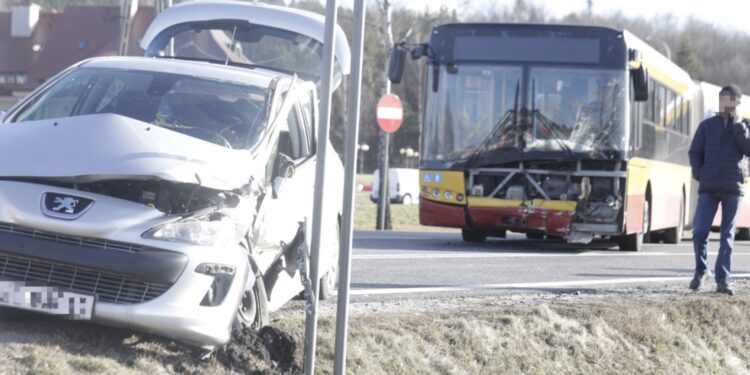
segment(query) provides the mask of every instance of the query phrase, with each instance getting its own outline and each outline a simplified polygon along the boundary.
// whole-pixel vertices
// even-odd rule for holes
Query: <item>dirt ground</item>
[[[353,302],[351,306],[348,363],[349,372],[355,374],[487,373],[750,373],[750,322],[750,283],[736,282],[737,297],[714,294],[712,284],[698,294],[687,291],[684,285],[673,284],[605,290],[528,291],[514,294],[480,294],[387,299],[375,302]],[[160,337],[131,331],[57,319],[9,310],[0,311],[0,374],[133,373],[168,374],[298,374],[303,364],[304,319],[302,301],[294,301],[273,316],[273,327],[235,332],[233,341],[202,361],[201,351]],[[335,303],[321,303],[320,314],[317,373],[332,373]]]

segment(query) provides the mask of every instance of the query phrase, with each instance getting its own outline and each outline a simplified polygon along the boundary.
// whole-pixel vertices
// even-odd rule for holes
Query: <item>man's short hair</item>
[[[736,98],[740,98],[743,95],[741,89],[737,86],[732,84],[730,85],[724,86],[721,90],[719,94],[721,96],[730,95]]]

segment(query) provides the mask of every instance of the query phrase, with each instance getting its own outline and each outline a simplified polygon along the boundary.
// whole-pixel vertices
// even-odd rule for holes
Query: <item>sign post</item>
[[[349,82],[348,115],[348,126],[346,131],[345,152],[345,173],[343,210],[338,271],[338,285],[334,363],[334,375],[342,375],[346,374],[346,361],[348,322],[348,312],[351,266],[351,259],[354,204],[354,186],[356,171],[360,113],[362,60],[365,28],[365,8],[364,0],[355,0],[354,5],[353,32],[353,58],[351,62],[351,73]]]
[[[322,81],[320,95],[320,106],[317,138],[320,145],[316,162],[313,210],[309,273],[314,296],[313,303],[309,306],[306,314],[304,371],[306,375],[315,375],[315,363],[317,328],[317,314],[320,280],[319,271],[321,236],[324,191],[326,156],[329,139],[334,57],[335,46],[334,41],[334,33],[337,20],[337,0],[327,0],[324,33]]]
[[[391,94],[387,94],[382,96],[377,105],[377,122],[381,129],[385,134],[386,139],[384,156],[383,169],[380,173],[379,186],[379,221],[377,228],[381,230],[386,230],[386,207],[389,203],[389,172],[388,164],[389,144],[388,139],[391,133],[397,131],[401,124],[403,119],[403,106],[398,96]]]

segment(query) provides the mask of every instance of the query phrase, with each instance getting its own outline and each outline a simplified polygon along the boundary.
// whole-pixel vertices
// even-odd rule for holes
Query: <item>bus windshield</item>
[[[607,159],[625,149],[625,112],[628,78],[625,70],[614,70],[544,66],[534,67],[465,64],[460,66],[450,65],[433,65],[439,71],[428,74],[426,111],[425,115],[423,161],[457,161],[469,159],[481,154],[492,153],[494,161],[516,161],[519,157],[544,155],[555,158],[564,157]]]

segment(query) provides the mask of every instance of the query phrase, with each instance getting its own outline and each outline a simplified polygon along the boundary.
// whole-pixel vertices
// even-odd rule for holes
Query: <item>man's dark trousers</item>
[[[715,268],[715,278],[717,283],[727,282],[730,276],[732,248],[733,248],[739,202],[743,198],[737,195],[705,192],[699,193],[694,220],[693,239],[696,261],[696,274],[702,275],[708,270],[708,262],[707,245],[710,228],[720,203],[722,208],[722,217],[720,231],[720,246]]]

